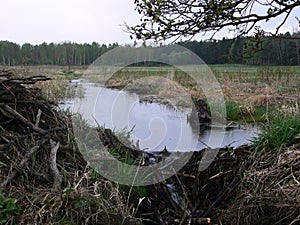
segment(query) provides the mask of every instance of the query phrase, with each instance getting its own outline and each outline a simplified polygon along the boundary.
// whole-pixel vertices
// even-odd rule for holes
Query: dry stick
[[[26,125],[33,129],[35,131],[39,133],[40,134],[45,135],[51,132],[59,131],[67,129],[62,127],[53,128],[45,130],[41,128],[40,128],[29,121],[21,115],[16,111],[7,105],[4,105],[4,109],[8,112],[10,113],[16,117],[22,122]],[[38,115],[37,116],[38,118]]]
[[[23,168],[27,166],[28,161],[30,160],[32,155],[39,149],[41,148],[41,147],[45,142],[45,140],[42,140],[38,145],[31,148],[29,152],[27,152],[22,160],[19,165],[19,168]],[[14,179],[17,174],[17,172],[19,171],[15,170],[14,171],[10,173],[6,179],[0,184],[0,188],[3,188]]]
[[[0,148],[0,152],[3,151],[15,142],[18,141],[20,141],[25,138],[33,136],[38,136],[42,134],[39,133],[29,133],[31,134],[23,135],[18,137],[14,140],[10,141],[6,141],[9,142],[1,147]],[[53,132],[65,130],[68,128],[56,127],[58,128],[54,128],[45,130],[46,135],[47,134]]]
[[[15,116],[16,117],[22,122],[26,125],[33,129],[35,131],[43,135],[47,134],[47,131],[36,126],[21,115],[16,111],[7,105],[4,105],[4,109],[8,112]]]
[[[57,167],[56,159],[56,155],[58,150],[60,146],[60,142],[56,142],[51,139],[50,140],[51,149],[50,158],[50,169],[53,176],[53,189],[59,189],[61,185],[62,181],[62,176],[59,171]]]
[[[39,81],[45,81],[50,80],[52,79],[44,76],[31,76],[33,77],[23,78],[7,78],[5,77],[0,80],[0,83],[7,82],[22,84],[34,84]],[[0,71],[0,75],[1,77],[1,73]]]
[[[42,112],[39,108],[38,111],[36,119],[35,126],[38,127],[39,125],[42,113]]]

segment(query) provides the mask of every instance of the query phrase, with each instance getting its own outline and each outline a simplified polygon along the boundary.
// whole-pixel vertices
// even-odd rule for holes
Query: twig
[[[8,105],[4,105],[4,109],[8,112],[15,116],[16,117],[22,122],[26,125],[33,129],[35,131],[43,135],[47,134],[47,131],[36,126],[31,122],[29,121],[16,111],[9,106]]]
[[[56,142],[51,139],[50,140],[51,149],[50,158],[50,169],[53,176],[53,189],[59,189],[61,185],[62,181],[62,176],[59,171],[57,167],[56,158],[57,152],[60,146],[60,142]]]
[[[42,113],[42,112],[39,108],[38,111],[36,119],[35,126],[38,127],[39,125]]]
[[[41,147],[45,142],[45,140],[42,140],[38,145],[31,148],[29,152],[27,152],[22,160],[19,165],[19,168],[23,168],[27,166],[27,164],[31,157],[37,150],[41,148]],[[19,171],[15,170],[11,172],[6,179],[0,184],[0,188],[3,188],[14,179],[18,172]]]
[[[191,205],[191,201],[189,199],[187,195],[187,193],[181,181],[177,175],[175,170],[173,167],[173,170],[175,177],[177,180],[183,192],[184,196],[186,200],[185,205],[183,209],[184,213],[182,217],[182,221],[181,219],[180,224],[183,224],[183,220],[184,221],[186,216],[188,215],[187,210],[188,212],[188,205]]]

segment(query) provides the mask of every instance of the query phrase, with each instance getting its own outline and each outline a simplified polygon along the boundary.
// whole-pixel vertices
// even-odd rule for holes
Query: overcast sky
[[[59,43],[64,41],[68,41],[82,43],[90,43],[94,41],[107,44],[117,42],[120,44],[132,44],[128,34],[123,31],[124,29],[123,25],[125,21],[131,25],[136,24],[140,21],[138,15],[134,10],[134,0],[1,0],[0,17],[0,40],[6,40],[22,44],[28,42],[34,44],[38,44],[44,42],[49,42]],[[297,10],[287,23],[282,32],[289,30],[290,32],[297,27],[295,15],[300,15],[300,9]],[[228,36],[228,35],[224,33],[218,36]],[[201,36],[196,37],[201,39]]]

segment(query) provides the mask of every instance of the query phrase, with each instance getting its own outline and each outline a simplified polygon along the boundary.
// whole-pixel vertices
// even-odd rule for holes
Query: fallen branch
[[[53,176],[53,189],[59,189],[61,185],[62,181],[62,176],[59,171],[57,167],[56,158],[57,152],[60,146],[60,142],[56,142],[51,139],[50,140],[51,149],[50,156],[50,169]]]
[[[0,79],[0,83],[7,82],[22,84],[34,84],[39,81],[46,81],[51,80],[51,78],[43,76],[35,76],[24,78],[7,78],[7,74],[4,73],[4,76],[6,75],[6,77]],[[1,73],[0,71],[0,76],[3,76]]]
[[[43,135],[47,134],[47,130],[46,132],[45,130],[40,128],[40,127],[35,126],[35,125],[20,114],[9,106],[8,105],[4,105],[4,109],[8,112],[15,116],[16,117],[23,123],[31,128],[35,131]]]

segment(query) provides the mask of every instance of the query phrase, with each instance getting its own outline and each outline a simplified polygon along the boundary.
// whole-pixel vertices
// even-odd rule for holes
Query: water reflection
[[[245,125],[243,128],[239,127],[233,127],[229,131],[219,125],[206,126],[200,125],[196,122],[191,123],[187,118],[192,109],[184,108],[178,108],[156,103],[151,103],[141,102],[139,96],[133,93],[101,87],[91,83],[82,83],[85,93],[84,97],[72,99],[66,102],[62,108],[68,108],[75,113],[79,113],[93,126],[100,125],[118,131],[128,131],[133,130],[131,134],[131,138],[134,143],[138,144],[141,149],[152,151],[160,151],[166,146],[169,151],[193,151],[202,149],[208,146],[215,148],[230,145],[235,147],[247,143],[251,137],[256,136],[258,131],[257,127],[250,125]]]

